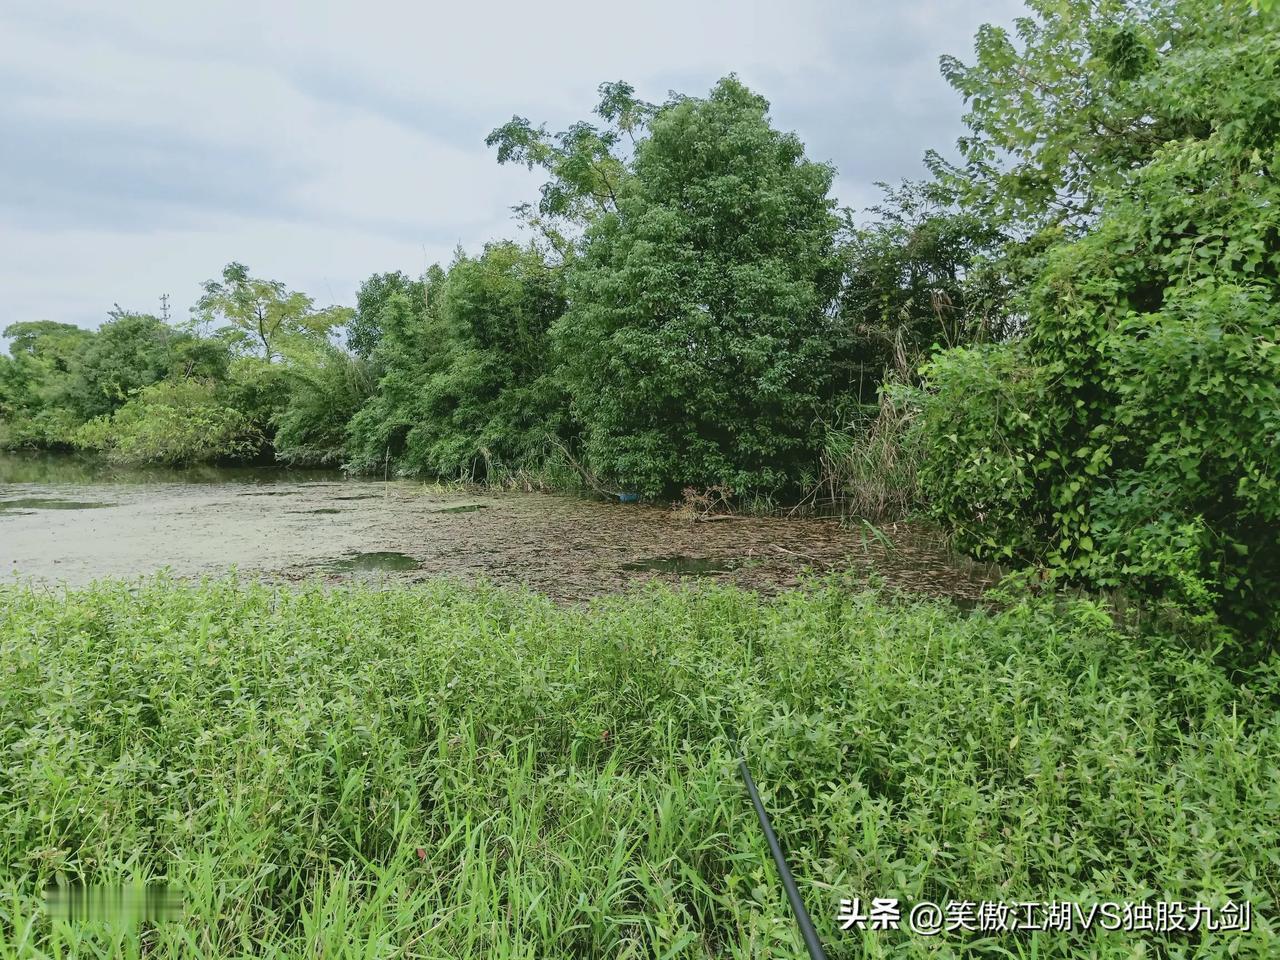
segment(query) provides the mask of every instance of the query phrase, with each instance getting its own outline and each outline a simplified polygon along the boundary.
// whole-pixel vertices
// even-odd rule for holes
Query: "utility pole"
[[[162,320],[168,325],[170,318],[170,308],[169,303],[170,299],[169,294],[166,293],[161,295],[160,299],[162,311]]]

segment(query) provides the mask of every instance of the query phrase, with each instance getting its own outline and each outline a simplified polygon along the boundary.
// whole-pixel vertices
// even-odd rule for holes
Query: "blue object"
[[[621,492],[617,494],[618,498],[621,503],[636,503],[639,499],[639,494],[632,492]]]

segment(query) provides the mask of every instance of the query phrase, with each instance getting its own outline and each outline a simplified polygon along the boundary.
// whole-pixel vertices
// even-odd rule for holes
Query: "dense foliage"
[[[0,357],[0,447],[79,447],[100,450],[121,461],[187,463],[204,460],[256,458],[268,448],[279,424],[286,428],[273,447],[281,460],[324,463],[339,458],[346,421],[367,395],[356,375],[346,387],[334,387],[333,367],[346,369],[346,352],[336,351],[329,337],[351,314],[344,308],[316,309],[309,298],[278,283],[254,278],[242,264],[228,264],[220,281],[209,281],[189,323],[173,326],[151,315],[114,310],[96,332],[46,321],[14,323],[3,332],[11,340],[9,357]],[[317,394],[319,383],[347,394],[329,402]]]
[[[136,392],[170,376],[205,377],[226,373],[226,353],[186,331],[175,329],[152,315],[126,313],[117,308],[96,332],[48,321],[23,322],[10,325],[3,333],[10,341],[10,356],[0,359],[0,446],[69,446],[76,427],[90,418],[109,414]]]
[[[496,242],[475,258],[459,253],[447,272],[436,269],[421,283],[397,275],[373,277],[362,291],[357,321],[380,332],[371,359],[382,375],[376,392],[351,421],[349,431],[350,460],[365,469],[383,469],[394,458],[397,470],[486,481],[542,456],[559,435],[565,406],[558,383],[551,378],[550,326],[564,311],[563,272],[535,247]]]
[[[63,596],[36,589],[0,588],[0,837],[0,950],[61,955],[184,957],[368,953],[431,957],[804,957],[783,893],[733,763],[739,736],[831,957],[1036,956],[1259,958],[1275,956],[1280,834],[1280,679],[1272,663],[1229,680],[1210,657],[1169,636],[1121,632],[1094,603],[1017,600],[1002,612],[965,617],[946,604],[892,604],[833,585],[768,601],[731,589],[612,598],[584,611],[539,598],[440,583],[414,589],[279,590],[226,582],[187,586],[161,579],[134,585],[107,583]],[[1251,901],[1255,928],[1247,933],[1058,932],[998,937],[953,933],[941,938],[837,929],[840,897],[928,900]],[[167,880],[184,896],[187,922],[147,925],[140,939],[96,925],[51,925],[40,895],[44,883]]]
[[[843,280],[839,296],[839,322],[831,332],[838,345],[833,359],[839,383],[856,386],[855,398],[872,403],[888,369],[900,380],[910,379],[932,350],[1007,337],[1014,323],[1007,304],[1009,282],[995,261],[1004,236],[987,219],[956,207],[950,194],[936,184],[908,184],[886,190],[885,200],[871,211],[875,218],[863,227],[850,229],[840,250],[843,261]]]
[[[1243,11],[1235,11],[1236,30],[1215,35],[1211,45],[1176,48],[1127,81],[1162,93],[1166,116],[1183,117],[1199,131],[1150,149],[1150,159],[1099,194],[1097,220],[1080,239],[1050,248],[1027,298],[1027,337],[1013,344],[941,355],[930,367],[921,425],[931,454],[920,475],[935,514],[956,527],[964,544],[979,552],[1045,562],[1069,576],[1098,586],[1135,586],[1244,619],[1275,617],[1280,576],[1280,201],[1274,173],[1280,158],[1280,36]]]
[[[0,447],[88,448],[129,463],[253,459],[499,483],[537,476],[647,494],[828,501],[871,517],[926,511],[967,551],[1023,568],[1029,587],[965,616],[948,605],[887,600],[834,581],[768,601],[734,590],[650,591],[572,608],[483,586],[281,591],[234,581],[107,583],[64,593],[0,585],[0,954],[49,956],[802,956],[757,825],[733,775],[740,736],[831,957],[1266,957],[1280,952],[1280,673],[1280,3],[1237,0],[1032,0],[1012,31],[983,27],[970,64],[944,57],[943,72],[969,104],[957,161],[931,155],[932,181],[892,188],[864,222],[833,208],[831,169],[770,123],[767,102],[731,75],[703,96],[644,103],[625,82],[603,84],[594,117],[555,134],[518,116],[489,135],[498,159],[546,173],[537,202],[519,207],[526,242],[496,241],[417,276],[374,274],[351,309],[328,307],[233,262],[206,285],[188,324],[115,308],[96,331],[37,319],[10,324],[0,367]],[[836,929],[839,898],[1250,902],[1252,932],[920,936]],[[76,881],[168,880],[200,922],[150,924],[140,934],[51,923],[40,889]],[[1132,616],[1043,588],[1054,580],[1138,595]]]
[[[825,312],[839,275],[834,250],[835,219],[828,196],[833,170],[805,160],[800,142],[770,128],[766,102],[731,78],[720,83],[706,100],[683,99],[666,105],[651,121],[649,136],[638,147],[632,174],[617,187],[615,209],[599,217],[587,232],[580,259],[574,264],[570,309],[555,331],[576,419],[583,425],[585,456],[598,473],[627,488],[658,496],[681,484],[775,491],[812,464],[821,405],[829,385],[830,321]]]
[[[227,403],[212,380],[188,379],[152,383],[132,396],[110,416],[102,416],[80,426],[71,439],[77,447],[105,452],[108,459],[128,463],[183,464],[215,459],[250,456],[261,446],[261,438],[243,412]]]

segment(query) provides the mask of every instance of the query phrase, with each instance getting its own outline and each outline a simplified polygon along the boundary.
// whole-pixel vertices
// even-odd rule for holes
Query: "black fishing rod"
[[[811,960],[826,960],[825,953],[790,870],[746,762],[745,751],[739,750],[739,772],[745,784],[783,885]]]

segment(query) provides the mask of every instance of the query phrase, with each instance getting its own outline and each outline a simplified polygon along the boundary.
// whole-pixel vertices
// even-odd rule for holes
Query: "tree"
[[[872,209],[876,219],[859,228],[850,227],[840,249],[845,268],[839,301],[840,338],[834,357],[839,377],[850,384],[861,402],[873,401],[887,369],[899,379],[910,380],[931,347],[951,347],[1009,334],[1011,326],[1006,281],[992,259],[1004,238],[999,231],[979,215],[957,208],[937,185],[905,183],[895,190],[884,184],[885,200]]]
[[[48,321],[26,321],[9,325],[2,334],[10,340],[10,359],[0,369],[0,404],[5,415],[0,427],[0,445],[7,447],[63,446],[69,443],[71,433],[84,418],[76,411],[83,387],[78,373],[82,355],[94,338],[94,332],[73,325]]]
[[[767,102],[730,76],[716,85],[707,99],[674,98],[657,113],[636,149],[633,173],[618,184],[616,210],[605,211],[588,227],[582,252],[571,269],[569,310],[553,331],[574,413],[584,429],[586,455],[595,471],[619,484],[655,495],[689,484],[771,492],[792,484],[815,457],[818,407],[828,386],[831,322],[827,314],[838,280],[830,166],[806,161],[800,141],[771,127]]]
[[[1132,171],[1150,161],[1163,144],[1190,137],[1202,138],[1231,118],[1243,87],[1228,75],[1196,71],[1193,59],[1211,50],[1223,51],[1277,27],[1272,15],[1254,12],[1240,0],[1027,0],[1031,15],[1017,18],[1014,38],[1002,27],[986,25],[977,34],[974,63],[967,65],[954,57],[941,58],[942,73],[970,105],[965,120],[970,132],[959,141],[962,163],[953,166],[934,153],[929,162],[943,180],[960,191],[967,204],[1003,225],[1015,225],[1028,233],[1054,225],[1076,234],[1098,216],[1100,198]],[[1208,85],[1196,91],[1181,83],[1176,95],[1169,84],[1190,71]]]
[[[383,336],[384,313],[388,307],[389,300],[394,296],[403,295],[420,301],[424,293],[423,282],[412,280],[401,271],[374,275],[362,284],[357,294],[357,305],[347,325],[346,345],[360,358],[369,359],[373,356]]]
[[[419,418],[406,437],[405,464],[411,469],[483,480],[496,468],[510,468],[534,460],[563,425],[564,400],[549,376],[549,329],[565,310],[563,268],[549,264],[537,248],[502,242],[487,245],[479,257],[458,256],[440,289],[440,328],[451,335],[439,345],[438,363],[421,384],[415,408]]]
[[[81,426],[74,435],[75,446],[100,452],[114,462],[183,464],[222,459],[245,459],[255,455],[263,440],[245,413],[227,402],[217,384],[202,379],[162,380],[143,388],[110,415],[97,417]]]
[[[489,134],[485,144],[497,147],[498,163],[518,163],[530,169],[543,168],[551,177],[541,188],[541,197],[536,209],[526,204],[517,207],[515,211],[547,238],[558,253],[565,256],[571,249],[570,241],[560,229],[563,225],[583,226],[602,214],[617,211],[618,195],[628,171],[628,146],[634,147],[656,111],[654,106],[636,98],[633,86],[621,81],[599,85],[600,100],[593,113],[608,124],[603,128],[587,122],[578,122],[553,137],[542,124],[535,128],[526,118],[518,116]]]
[[[252,277],[244,264],[233,262],[224,267],[221,280],[210,280],[203,285],[204,293],[192,310],[198,320],[205,323],[225,322],[239,332],[252,349],[260,347],[263,359],[270,362],[292,346],[325,339],[331,330],[345,322],[350,314],[349,308],[334,307],[316,309],[311,298],[299,292],[287,290],[281,282]]]
[[[80,355],[77,371],[80,381],[77,413],[85,419],[112,412],[137,391],[164,378],[174,367],[179,342],[190,339],[155,316],[124,311],[117,306]]]
[[[364,403],[348,424],[345,452],[348,466],[357,470],[382,472],[403,455],[406,438],[411,428],[421,420],[419,406],[425,382],[444,365],[455,334],[439,310],[440,297],[445,281],[445,272],[434,264],[421,280],[387,282],[386,275],[375,275],[363,284],[358,299],[364,322],[377,330],[377,343],[370,356],[378,378],[375,393]]]

